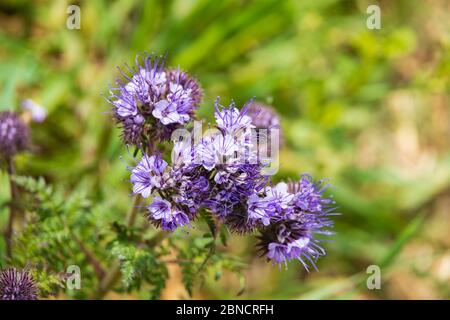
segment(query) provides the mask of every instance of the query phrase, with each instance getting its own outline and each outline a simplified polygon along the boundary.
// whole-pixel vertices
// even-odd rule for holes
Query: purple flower
[[[249,107],[247,111],[247,116],[251,118],[252,123],[257,129],[261,129],[280,128],[280,119],[278,113],[271,107],[264,104],[257,102],[253,102]]]
[[[294,201],[297,208],[303,211],[316,212],[320,212],[323,208],[328,206],[333,203],[333,200],[322,196],[323,191],[329,186],[327,185],[322,185],[324,181],[320,181],[316,183],[313,181],[311,176],[307,174],[303,174],[300,181],[296,183],[289,183],[288,187],[290,192],[294,194]]]
[[[293,259],[299,260],[305,267],[308,271],[308,262],[315,267],[315,261],[321,256],[325,254],[323,250],[318,244],[313,242],[311,238],[311,230],[310,230],[300,222],[292,220],[287,220],[271,224],[271,225],[262,231],[259,240],[259,248],[262,253],[266,255],[268,259],[277,264],[287,264],[287,262]]]
[[[251,195],[247,201],[248,211],[248,217],[250,221],[255,222],[260,221],[265,226],[269,225],[272,219],[278,220],[282,218],[285,213],[289,208],[290,203],[294,197],[287,192],[288,185],[284,183],[280,183],[273,187],[266,187],[264,193],[266,195],[255,194]]]
[[[23,100],[21,105],[23,110],[28,111],[31,113],[31,117],[33,121],[40,123],[44,121],[46,119],[47,115],[47,110],[43,107],[32,100],[30,99],[25,99],[27,100]]]
[[[247,201],[248,209],[248,219],[253,222],[261,221],[264,226],[270,225],[270,219],[275,213],[273,209],[272,197],[268,196],[264,197],[260,197],[258,194],[254,194],[249,197]]]
[[[258,230],[260,234],[258,245],[262,253],[275,264],[285,264],[292,260],[299,260],[307,270],[311,264],[315,269],[316,260],[326,253],[320,245],[321,240],[317,235],[330,235],[333,223],[331,219],[333,200],[322,195],[328,185],[323,185],[323,181],[315,182],[305,173],[297,183],[279,183],[274,186],[268,184],[268,177],[262,172],[266,165],[249,153],[253,143],[245,132],[254,127],[246,113],[247,107],[240,111],[232,103],[230,107],[219,110],[216,103],[216,130],[192,145],[190,141],[179,140],[174,142],[172,153],[172,164],[168,165],[159,155],[149,157],[145,155],[141,161],[132,171],[133,192],[148,197],[153,193],[159,194],[148,207],[147,219],[156,226],[169,231],[189,224],[201,209],[205,209],[212,213],[213,218],[222,221],[231,231],[242,234]],[[166,123],[174,121],[183,114],[175,100],[169,101],[170,97],[165,100],[160,100],[153,111],[155,117]],[[174,87],[168,91],[185,90]]]
[[[189,118],[182,118],[180,114],[178,113],[177,108],[177,104],[173,102],[170,102],[166,100],[161,100],[155,104],[154,111],[153,109],[152,115],[156,118],[160,120],[163,125],[166,125],[174,123],[183,123]]]
[[[110,89],[110,95],[107,100],[113,106],[112,110],[116,121],[122,129],[122,137],[124,142],[139,146],[151,142],[169,139],[171,134],[178,126],[191,120],[201,99],[201,90],[198,82],[186,73],[179,70],[167,70],[164,66],[164,59],[148,55],[136,57],[135,68],[127,67],[128,73],[122,72],[122,78],[116,81],[116,87]]]
[[[190,212],[194,216],[203,204],[203,203],[208,196],[210,192],[210,188],[211,184],[207,177],[205,176],[203,171],[192,170],[184,172],[182,176],[174,179],[176,186],[174,189],[176,195],[174,197],[179,204],[185,206],[186,210]]]
[[[19,152],[27,149],[29,145],[29,130],[28,126],[24,123],[22,121],[17,114],[17,113],[9,111],[0,112],[0,157],[7,159],[12,157]]]
[[[230,175],[231,174],[224,170],[223,171],[219,171],[215,174],[214,179],[214,180],[217,184],[221,184],[226,183],[229,181]]]
[[[273,242],[269,243],[267,253],[267,257],[275,263],[282,264],[291,259],[300,259],[304,265],[307,270],[309,266],[302,260],[302,256],[306,253],[311,254],[311,249],[308,247],[310,240],[308,237],[301,237],[301,238],[294,240],[291,242],[286,244],[282,244],[277,242]],[[306,259],[310,260],[309,256],[305,255]],[[317,256],[321,255],[322,253],[321,251]]]
[[[133,185],[133,193],[138,193],[148,198],[153,192],[157,192],[162,199],[171,205],[171,210],[161,211],[167,214],[180,211],[180,221],[183,222],[185,216],[191,221],[202,207],[211,211],[218,219],[223,219],[234,210],[240,206],[245,214],[245,220],[249,220],[247,214],[247,200],[254,193],[263,189],[268,179],[260,173],[263,166],[259,163],[249,163],[246,158],[242,157],[241,149],[246,147],[246,139],[236,139],[233,132],[216,131],[205,137],[197,144],[191,145],[191,141],[178,140],[174,142],[172,153],[172,165],[168,165],[159,158],[145,156],[137,166],[132,169],[131,181]],[[233,227],[238,219],[227,219]],[[162,164],[160,170],[156,165],[158,159]],[[170,224],[172,229],[183,223]],[[255,220],[247,225],[256,226]],[[161,113],[162,119],[169,115]],[[155,109],[155,113],[161,110]]]
[[[270,200],[268,207],[261,207],[263,214],[267,214],[268,208],[272,208],[270,219],[270,223],[265,226],[261,231],[260,240],[258,245],[262,253],[266,255],[273,263],[284,264],[291,260],[299,260],[308,271],[310,265],[316,268],[315,264],[318,258],[325,255],[325,251],[320,245],[321,240],[315,235],[329,235],[334,234],[328,229],[333,227],[333,222],[330,218],[334,209],[331,205],[335,203],[332,200],[323,196],[322,194],[326,187],[320,187],[322,182],[314,183],[309,175],[303,175],[298,183],[280,184],[266,192]],[[249,210],[253,207],[249,206]]]
[[[228,210],[228,212],[223,219],[225,224],[229,230],[231,232],[243,235],[244,234],[250,233],[255,230],[255,224],[248,220],[248,214],[246,206],[239,203]]]
[[[218,165],[223,164],[230,164],[239,161],[236,156],[237,151],[239,151],[240,146],[235,140],[233,136],[229,135],[223,135],[221,132],[215,135],[203,138],[199,145],[196,147],[196,151],[200,157],[202,166],[209,171],[210,171]]]
[[[192,146],[190,141],[186,141],[180,140],[175,142],[171,153],[172,163],[175,167],[185,167],[191,165],[191,164],[194,160],[194,154],[195,150]]]
[[[235,134],[241,131],[250,129],[255,127],[252,124],[252,119],[246,114],[248,107],[252,104],[253,100],[251,100],[245,104],[242,110],[237,109],[234,100],[228,108],[221,108],[219,102],[219,98],[216,99],[215,106],[215,116],[217,127],[225,133],[227,132],[230,133]]]
[[[247,115],[251,118],[253,126],[255,126],[254,137],[258,142],[258,147],[260,156],[273,156],[278,152],[279,148],[283,143],[283,134],[281,128],[280,118],[275,109],[259,102],[255,102],[250,105],[247,111]]]
[[[256,225],[256,220],[248,217],[247,212],[248,199],[263,188],[268,178],[260,173],[264,166],[259,161],[252,161],[249,145],[250,141],[247,140],[246,131],[252,127],[247,117],[232,104],[229,109],[218,110],[218,101],[216,101],[216,117],[218,130],[203,138],[194,148],[196,159],[195,163],[200,163],[210,182],[210,191],[207,198],[203,201],[202,206],[206,208],[219,218],[225,221],[233,231],[242,232],[249,230]],[[239,221],[245,221],[245,228],[238,227]],[[228,215],[234,215],[228,219]]]
[[[176,90],[171,90],[172,93],[177,93],[183,97],[183,102],[180,108],[181,113],[192,114],[194,111],[192,106],[198,105],[201,102],[203,93],[198,81],[183,71],[179,69],[172,69],[167,72],[168,80],[171,84],[176,84]]]
[[[142,117],[138,112],[137,104],[135,100],[130,97],[132,96],[123,95],[125,96],[121,99],[115,100],[113,104],[116,107],[115,111],[118,117],[120,117],[126,119],[132,118],[136,116],[138,116]]]
[[[285,182],[280,182],[274,187],[267,187],[265,191],[267,195],[271,201],[271,206],[276,213],[282,216],[284,213],[288,213],[291,208],[290,208],[294,195],[288,192],[288,186]]]
[[[183,161],[183,154],[187,153],[189,149],[186,144],[180,142],[176,143],[177,149],[173,154],[177,162],[169,166],[159,154],[149,157],[146,154],[136,167],[132,169],[132,175],[133,189],[134,193],[139,193],[146,197],[153,193],[159,194],[148,208],[149,212],[146,217],[156,226],[168,231],[173,231],[178,227],[186,225],[196,216],[201,203],[204,196],[208,194],[209,186],[209,181],[201,174],[195,170],[191,166],[188,161]]]
[[[183,211],[176,207],[172,207],[172,204],[168,201],[158,197],[153,200],[153,203],[148,206],[149,214],[148,216],[151,222],[152,221],[157,225],[161,226],[162,230],[174,231],[178,227],[183,226],[189,224],[189,219],[187,215]]]
[[[267,257],[271,260],[277,263],[281,263],[285,262],[286,259],[288,254],[287,253],[287,245],[286,245],[273,242],[268,244],[268,248]]]
[[[141,57],[137,55],[135,62],[135,68],[132,69],[128,68],[129,72],[131,73],[131,77],[124,75],[124,80],[118,80],[118,84],[121,89],[130,96],[134,97],[137,102],[144,104],[149,104],[156,101],[164,94],[167,80],[166,73],[164,69],[164,61],[162,58],[149,55],[145,55]]]
[[[177,123],[182,124],[188,122],[193,115],[196,105],[201,101],[201,91],[196,81],[188,76],[186,73],[179,71],[172,70],[169,74],[168,92],[165,100],[160,101],[155,104],[155,108],[152,113],[154,117],[158,119],[165,125],[172,123]]]
[[[262,176],[257,165],[236,164],[231,166],[225,166],[217,171],[211,182],[211,190],[207,198],[204,202],[204,206],[217,216],[222,219],[237,210],[239,211],[239,215],[245,215],[243,220],[250,225],[254,226],[254,220],[249,219],[247,211],[248,199],[256,193],[260,192],[263,187],[266,183],[267,177]]]
[[[38,289],[33,279],[30,274],[26,270],[20,271],[14,268],[8,268],[0,271],[0,300],[38,300]]]
[[[143,130],[143,125],[145,120],[144,117],[138,114],[138,115],[124,119],[122,123],[122,138],[128,143],[134,144],[137,145],[141,143],[141,139]]]
[[[148,198],[151,193],[153,188],[164,188],[168,177],[164,172],[165,168],[167,167],[167,163],[162,159],[160,155],[148,156],[144,154],[141,161],[130,171],[132,172],[130,181],[132,182],[133,186],[133,194],[141,194],[144,198]]]

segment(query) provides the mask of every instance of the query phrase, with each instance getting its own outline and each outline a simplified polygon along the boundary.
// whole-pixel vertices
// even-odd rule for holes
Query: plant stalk
[[[81,240],[72,233],[72,238],[77,244],[85,256],[88,263],[92,266],[97,277],[97,278],[102,279],[105,277],[105,271],[101,265],[101,264],[97,259],[92,251],[91,251],[85,246]]]

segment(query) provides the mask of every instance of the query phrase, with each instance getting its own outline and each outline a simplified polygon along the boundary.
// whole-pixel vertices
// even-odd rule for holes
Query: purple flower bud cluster
[[[266,255],[268,259],[275,263],[284,264],[291,260],[299,260],[308,271],[308,264],[316,268],[315,263],[319,257],[325,255],[325,251],[320,245],[321,240],[317,239],[316,235],[330,235],[334,233],[328,229],[333,228],[333,221],[329,218],[333,215],[334,201],[330,198],[324,197],[323,193],[328,186],[324,181],[314,182],[309,175],[303,174],[299,182],[291,182],[287,184],[282,182],[273,187],[267,187],[263,194],[253,202],[250,210],[252,217],[258,217],[265,222],[265,227],[260,230],[258,246],[262,254]],[[257,206],[262,202],[266,204]]]
[[[0,271],[0,300],[38,300],[38,290],[37,286],[28,271],[24,270],[20,271],[14,268],[8,268]]]
[[[153,140],[168,140],[175,129],[193,119],[195,111],[201,101],[202,93],[199,83],[185,72],[178,69],[169,69],[164,66],[164,59],[150,55],[137,56],[134,68],[127,67],[128,73],[121,71],[122,75],[121,79],[116,80],[116,87],[110,89],[110,95],[107,100],[113,106],[112,110],[116,121],[122,129],[122,137],[125,143],[136,145],[146,145]]]
[[[259,102],[255,102],[249,107],[247,115],[251,117],[253,124],[256,128],[261,129],[280,128],[280,119],[276,111],[271,107]]]
[[[27,125],[22,121],[17,113],[10,111],[6,111],[4,112],[0,112],[0,158],[9,159],[19,152],[24,150],[28,148],[29,142],[29,129]]]

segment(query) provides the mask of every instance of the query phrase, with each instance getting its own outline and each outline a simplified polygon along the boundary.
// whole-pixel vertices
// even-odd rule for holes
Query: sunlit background
[[[334,241],[325,244],[328,254],[318,262],[319,272],[306,272],[299,263],[291,263],[286,271],[273,266],[256,255],[253,238],[233,237],[225,249],[246,261],[244,293],[237,296],[243,284],[234,274],[211,275],[194,287],[193,298],[318,299],[426,299],[450,297],[450,81],[450,1],[354,1],[320,0],[311,1],[278,0],[238,1],[175,0],[169,1],[21,1],[3,0],[0,4],[0,110],[19,109],[21,100],[30,98],[46,108],[50,114],[44,123],[33,125],[33,151],[17,158],[17,171],[22,174],[45,177],[47,181],[70,190],[85,189],[92,201],[103,202],[105,215],[121,220],[132,203],[126,164],[118,158],[127,152],[108,113],[109,107],[102,94],[119,74],[116,67],[134,63],[135,54],[145,51],[168,55],[168,64],[180,67],[196,76],[204,88],[205,98],[198,113],[200,117],[212,118],[213,100],[219,95],[225,104],[233,98],[241,105],[253,96],[275,108],[281,116],[284,141],[280,169],[274,180],[297,177],[304,172],[331,179],[333,194],[342,214],[336,221]],[[180,271],[176,265],[170,265],[170,277],[161,298],[190,298],[182,284]],[[67,6],[75,3],[81,7],[81,30],[66,28]],[[377,3],[381,9],[381,30],[368,30],[366,7]],[[381,269],[381,290],[369,290],[366,285],[368,265],[378,265]],[[0,173],[0,202],[9,198],[7,176]],[[0,211],[0,228],[6,224],[6,211]],[[135,298],[131,295],[111,294],[109,298]]]

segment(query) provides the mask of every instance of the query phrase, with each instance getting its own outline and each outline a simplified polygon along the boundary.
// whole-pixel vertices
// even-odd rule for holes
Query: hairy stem
[[[93,268],[96,275],[98,279],[103,279],[105,275],[105,271],[101,265],[101,264],[97,259],[93,253],[85,246],[81,240],[72,233],[72,238],[77,244],[85,256],[88,262]]]
[[[12,257],[12,240],[13,228],[14,220],[18,211],[17,212],[18,198],[18,191],[17,186],[13,180],[13,176],[15,172],[14,164],[12,159],[7,159],[7,170],[9,178],[10,187],[11,195],[11,199],[9,215],[7,226],[5,233],[6,251],[8,259]]]
[[[127,216],[126,221],[126,226],[129,228],[133,226],[134,226],[135,221],[139,210],[139,207],[142,201],[142,197],[138,193],[135,197],[134,202]]]

